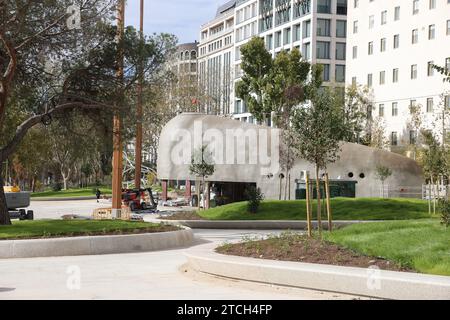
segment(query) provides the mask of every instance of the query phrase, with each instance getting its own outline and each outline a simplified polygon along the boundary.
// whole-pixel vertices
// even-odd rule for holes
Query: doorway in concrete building
[[[246,191],[251,187],[256,187],[256,183],[231,182],[214,182],[212,186],[212,191],[214,194],[214,201],[210,204],[213,206],[219,206],[231,203],[243,201],[247,201]]]

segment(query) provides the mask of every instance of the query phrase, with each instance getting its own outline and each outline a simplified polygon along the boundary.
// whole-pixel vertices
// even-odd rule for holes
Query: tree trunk
[[[288,176],[289,181],[288,188],[288,200],[291,200],[291,177],[290,170]]]
[[[436,213],[436,185],[435,187],[433,176],[431,176],[431,181],[433,193],[433,215],[437,214]]]
[[[312,214],[311,205],[311,196],[309,178],[309,174],[307,174],[305,178],[306,198],[307,221],[308,235],[308,237],[312,238],[312,227],[311,218]]]
[[[428,187],[427,185],[428,193],[428,212],[430,216],[431,214],[431,184],[432,183],[428,182]]]
[[[329,181],[329,177],[327,172],[325,175],[325,183],[326,201],[327,212],[328,222],[328,228],[329,232],[332,232],[333,227],[332,226],[332,218],[331,203],[330,196]]]
[[[289,171],[286,171],[285,182],[284,197],[285,202],[287,199],[288,185],[289,181],[288,177],[289,175]]]
[[[3,187],[3,182],[2,161],[0,158],[0,225],[11,225],[11,222],[6,202],[6,199]]]
[[[319,168],[316,164],[316,184],[317,202],[317,218],[319,234],[321,235],[322,231],[321,214],[321,200],[320,185]]]
[[[200,187],[201,183],[200,180],[197,180],[197,193],[198,201],[197,206],[198,204],[198,210],[200,210],[200,189],[201,185]]]

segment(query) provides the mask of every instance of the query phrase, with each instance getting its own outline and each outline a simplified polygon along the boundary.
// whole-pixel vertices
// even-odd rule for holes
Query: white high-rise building
[[[204,90],[204,97],[203,102],[206,114],[223,114],[227,115],[231,113],[233,89],[233,74],[232,65],[234,49],[234,10],[236,1],[232,0],[219,7],[215,18],[201,27],[199,49],[198,65],[199,67],[199,79],[200,85]]]
[[[433,128],[440,138],[450,124],[439,121],[439,114],[444,106],[450,108],[450,85],[443,82],[443,77],[432,68],[433,63],[450,69],[450,0],[350,0],[348,9],[346,80],[348,85],[355,83],[368,86],[373,89],[373,99],[372,116],[381,118],[385,125],[386,138],[390,141],[392,150],[415,142],[417,134],[417,126],[412,125],[413,121],[410,112],[410,105],[420,107],[424,127]]]
[[[305,59],[314,64],[322,64],[324,68],[324,84],[344,85],[345,77],[346,44],[347,24],[347,0],[238,0],[236,4],[235,29],[235,81],[238,81],[242,73],[240,66],[240,48],[254,36],[259,36],[264,38],[267,48],[274,56],[283,49],[288,51],[294,48],[298,48]],[[234,117],[247,122],[255,121],[242,100],[235,98]]]

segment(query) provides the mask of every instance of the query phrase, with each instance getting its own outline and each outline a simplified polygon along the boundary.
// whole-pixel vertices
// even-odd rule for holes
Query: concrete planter
[[[196,271],[223,277],[278,285],[312,289],[387,299],[399,299],[403,300],[422,299],[445,300],[450,299],[450,277],[401,272],[387,271],[380,270],[294,262],[287,262],[230,256],[214,253],[212,246],[191,250],[187,255],[190,266]]]
[[[63,238],[36,239],[24,240],[8,240],[0,241],[0,259],[15,258],[49,257],[60,256],[94,255],[124,253],[154,251],[190,245],[193,240],[193,234],[191,229],[187,228],[183,230],[169,232],[138,234],[123,235],[103,236],[94,236]]]

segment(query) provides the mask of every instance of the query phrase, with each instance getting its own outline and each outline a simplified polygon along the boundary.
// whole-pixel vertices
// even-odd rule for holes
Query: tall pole
[[[141,186],[141,178],[142,156],[142,120],[143,114],[142,107],[143,97],[142,99],[143,83],[143,63],[142,54],[144,37],[143,32],[144,4],[144,0],[140,0],[140,49],[139,74],[138,84],[137,91],[137,120],[136,136],[135,157],[135,188],[140,190]]]
[[[119,87],[117,89],[118,96],[116,108],[113,121],[113,150],[112,173],[112,218],[120,218],[121,214],[122,198],[122,160],[123,154],[121,136],[121,125],[120,108],[123,102],[124,53],[123,48],[125,10],[125,0],[119,0],[117,7],[117,32],[118,50],[116,71],[116,75]]]

